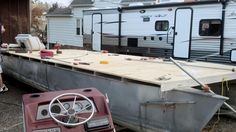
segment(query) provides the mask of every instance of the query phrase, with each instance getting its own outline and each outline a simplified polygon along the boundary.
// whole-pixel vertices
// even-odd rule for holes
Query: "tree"
[[[45,32],[46,20],[45,16],[47,11],[48,11],[49,7],[49,4],[47,3],[43,3],[38,0],[33,0],[32,3],[32,17],[31,30],[31,34],[37,36],[44,42],[46,39]]]
[[[44,3],[39,0],[32,0],[32,17],[31,30],[31,34],[35,36],[38,36],[41,41],[45,43],[46,43],[47,38],[46,37],[47,31],[46,27],[47,28],[46,16],[47,12],[49,13],[54,11],[55,9],[60,8],[61,8],[57,2],[50,5],[46,2]]]
[[[55,9],[60,8],[57,2],[53,4],[52,5],[51,7],[48,11],[49,13],[54,11]]]

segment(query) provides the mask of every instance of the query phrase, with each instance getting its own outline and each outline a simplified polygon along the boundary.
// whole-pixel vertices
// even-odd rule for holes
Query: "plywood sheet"
[[[106,74],[111,75],[118,76],[125,79],[130,79],[152,84],[159,85],[162,89],[162,91],[170,90],[175,88],[179,88],[189,86],[197,86],[198,84],[194,81],[170,61],[163,61],[163,59],[134,56],[113,54],[109,53],[104,54],[104,53],[88,51],[80,50],[62,50],[62,54],[55,55],[53,58],[45,60],[40,58],[38,50],[31,53],[17,53],[10,51],[9,53],[14,55],[36,59],[44,61],[48,61],[53,63],[65,65],[88,70],[92,71]],[[233,66],[218,64],[209,63],[201,62],[189,62],[179,61],[184,67],[188,71],[204,83],[208,84],[220,82],[224,79],[231,80],[236,80],[236,73],[232,69],[236,68]],[[74,65],[73,62],[85,62],[91,65]],[[100,64],[100,61],[104,61],[104,60],[109,62],[109,64]]]

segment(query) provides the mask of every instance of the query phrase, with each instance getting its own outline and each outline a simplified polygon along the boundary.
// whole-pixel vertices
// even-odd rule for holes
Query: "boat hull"
[[[110,102],[109,104],[114,120],[118,123],[126,126],[136,131],[148,132],[165,131],[185,132],[194,131],[198,132],[205,126],[215,113],[221,106],[227,98],[208,93],[205,93],[199,90],[189,88],[181,89],[175,89],[170,91],[162,92],[160,86],[156,85],[152,85],[133,80],[125,79],[115,76],[108,75],[96,72],[89,71],[52,63],[16,56],[3,55],[3,65],[4,73],[33,86],[34,87],[46,91],[66,90],[81,87],[81,88],[88,87],[95,87],[108,97]]]

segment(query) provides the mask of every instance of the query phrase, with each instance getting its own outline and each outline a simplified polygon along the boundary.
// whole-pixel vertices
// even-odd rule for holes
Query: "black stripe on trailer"
[[[118,39],[118,46],[120,51],[121,45],[122,31],[122,11],[119,11],[119,25],[118,29],[119,27],[118,36],[119,36]]]
[[[224,28],[225,24],[225,17],[226,11],[225,10],[227,5],[227,1],[223,2],[222,3],[222,17],[221,32],[220,47],[220,55],[224,55],[224,34],[225,28],[224,30],[225,26]]]

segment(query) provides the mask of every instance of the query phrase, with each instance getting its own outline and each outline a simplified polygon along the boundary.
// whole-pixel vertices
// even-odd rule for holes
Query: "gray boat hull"
[[[202,91],[190,88],[183,89],[181,90],[177,89],[165,92],[161,92],[160,86],[154,85],[150,85],[139,81],[123,79],[119,77],[80,69],[76,69],[72,67],[49,63],[46,61],[36,60],[17,56],[7,55],[3,55],[3,65],[4,73],[44,91],[50,91],[71,89],[81,87],[81,88],[90,87],[94,87],[100,90],[102,93],[107,95],[110,101],[110,106],[114,120],[118,123],[126,126],[136,131],[149,132],[165,131],[184,132],[198,132],[204,127],[227,98],[220,96],[202,92]]]

